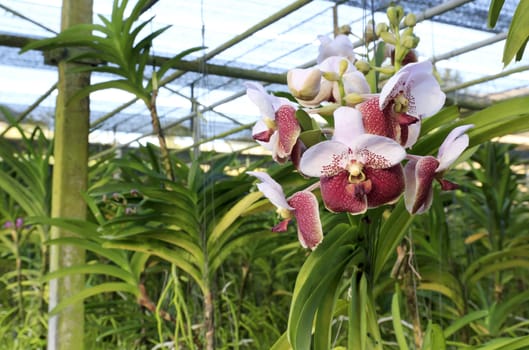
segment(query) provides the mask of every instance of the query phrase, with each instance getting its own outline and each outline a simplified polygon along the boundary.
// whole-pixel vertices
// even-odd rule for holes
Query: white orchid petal
[[[421,121],[420,120],[416,122],[416,123],[408,125],[408,135],[404,148],[409,148],[413,146],[417,141],[419,136],[420,136],[421,125]]]
[[[410,73],[406,71],[402,70],[391,77],[383,87],[380,93],[379,102],[379,108],[382,110],[395,98],[398,93],[404,86],[407,80]]]
[[[405,184],[405,189],[404,196],[405,206],[409,213],[413,213],[413,208],[415,203],[415,199],[417,190],[417,183],[415,174],[417,161],[416,159],[410,159],[406,164],[404,168]]]
[[[268,127],[265,122],[261,119],[260,118],[255,124],[252,129],[252,135],[256,135],[263,132],[268,130]]]
[[[262,116],[266,118],[275,119],[275,111],[274,107],[270,98],[271,96],[264,89],[260,84],[250,82],[246,84],[247,88],[246,93],[249,98],[258,108]]]
[[[311,147],[306,151],[303,154],[300,161],[300,170],[305,176],[319,177],[323,175],[327,176],[331,176],[344,169],[349,160],[349,149],[344,143],[333,141],[325,141]]]
[[[365,75],[358,71],[352,71],[344,74],[343,79],[345,94],[355,93],[360,94],[366,94],[370,93],[370,87],[365,77]]]
[[[350,107],[340,107],[334,111],[334,133],[332,139],[334,141],[340,142],[348,146],[349,148],[354,149],[355,143],[357,137],[364,134],[364,129],[361,112],[354,108]]]
[[[262,182],[257,184],[258,189],[268,198],[273,205],[280,209],[286,209],[291,210],[295,209],[288,204],[283,191],[280,185],[268,174],[263,172],[254,171],[250,171],[246,173],[257,178]]]
[[[464,134],[467,130],[473,127],[473,125],[464,125],[456,128],[451,131],[447,136],[445,140],[439,149],[438,158],[440,164],[437,169],[438,172],[445,170],[451,165],[452,165],[468,146],[469,142],[469,138],[468,135]]]
[[[438,112],[443,106],[447,97],[442,91],[439,84],[435,78],[431,73],[421,73],[414,76],[413,80],[410,84],[411,88],[409,93],[413,98],[409,98],[410,102],[409,110],[408,114],[421,118],[431,116]]]
[[[332,39],[331,39],[326,36],[318,36],[320,41],[319,54],[317,60],[318,63],[320,63],[330,56],[339,56],[348,58],[350,60],[354,60],[354,47],[352,43],[346,35],[341,34]]]
[[[356,69],[353,63],[346,58],[342,56],[330,56],[320,63],[319,66],[320,71],[325,72],[330,72],[338,74],[340,70],[340,66],[342,61],[347,61],[348,65],[347,66],[346,72],[351,72],[356,71]]]
[[[381,169],[393,166],[401,162],[406,156],[406,152],[404,148],[395,141],[387,137],[369,134],[365,134],[357,137],[356,142],[356,147],[353,152],[357,160],[367,166]]]

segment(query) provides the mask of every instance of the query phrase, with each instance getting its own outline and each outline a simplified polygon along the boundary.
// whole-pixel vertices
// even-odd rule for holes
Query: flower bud
[[[418,37],[414,36],[407,36],[403,38],[402,43],[403,46],[408,49],[412,49],[417,47],[420,39]]]
[[[357,60],[354,64],[358,71],[362,72],[362,73],[366,74],[370,71],[370,67],[368,63],[365,61],[361,60]]]
[[[393,26],[398,27],[404,15],[404,12],[402,6],[389,6],[387,10],[387,16],[389,20],[391,26]]]
[[[404,25],[408,27],[413,27],[416,25],[417,21],[415,14],[411,13],[410,13],[406,15],[404,19]]]
[[[388,75],[391,75],[395,73],[395,68],[392,66],[383,66],[378,69],[380,73]]]
[[[338,81],[340,78],[339,74],[335,73],[337,72],[328,71],[327,72],[323,72],[322,75],[326,80],[333,81]]]
[[[310,68],[308,69],[293,69],[288,71],[287,76],[287,84],[292,95],[296,98],[304,100],[310,100],[314,98],[318,93],[320,89],[321,75],[321,71],[316,68]]]
[[[347,71],[349,64],[347,60],[345,59],[344,59],[340,61],[339,66],[339,71],[338,73],[341,77]]]
[[[377,37],[380,37],[381,33],[386,32],[388,31],[388,27],[386,23],[378,23],[375,28],[375,35],[376,33]]]
[[[408,28],[404,29],[401,35],[402,36],[409,36],[414,35],[413,32],[413,28]]]
[[[14,225],[12,221],[6,221],[3,225],[2,227],[6,229],[9,229],[14,227]]]
[[[23,218],[20,218],[20,217],[15,220],[15,228],[18,229],[22,228],[24,224],[24,222]]]
[[[396,40],[395,35],[389,32],[381,32],[380,37],[384,42],[394,45],[396,44]]]
[[[317,113],[323,117],[332,118],[334,113],[337,108],[341,107],[341,105],[337,103],[329,103],[331,104],[327,104],[320,108],[314,109],[313,112]]]
[[[344,98],[344,100],[347,106],[353,107],[358,104],[362,102],[364,100],[362,96],[356,93],[349,93],[351,94],[347,94]]]
[[[369,20],[365,29],[364,36],[364,40],[366,43],[370,43],[374,41],[376,38],[376,36],[374,30],[374,25],[372,21],[370,19],[370,22]]]
[[[340,26],[338,30],[339,34],[341,34],[348,35],[352,33],[352,31],[350,25],[346,25],[348,24]]]

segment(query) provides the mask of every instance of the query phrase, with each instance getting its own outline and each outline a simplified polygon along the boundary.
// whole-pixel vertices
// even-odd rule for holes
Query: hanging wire
[[[0,4],[0,8],[5,10],[5,11],[14,15],[41,28],[53,34],[58,34],[57,32],[50,28],[16,11],[4,5]]]

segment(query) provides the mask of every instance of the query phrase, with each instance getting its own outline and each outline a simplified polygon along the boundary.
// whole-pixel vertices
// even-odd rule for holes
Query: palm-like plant
[[[52,147],[39,127],[29,132],[15,123],[15,118],[8,109],[0,107],[0,111],[10,123],[10,128],[20,137],[16,142],[0,137],[0,221],[2,225],[0,229],[0,254],[2,258],[2,272],[0,282],[3,286],[2,304],[6,307],[2,308],[0,327],[2,342],[0,346],[8,348],[15,346],[15,340],[22,347],[34,347],[41,346],[43,341],[40,336],[45,333],[44,286],[41,280],[47,268],[47,248],[43,243],[47,240],[48,230],[46,226],[28,226],[26,217],[48,215],[50,202],[49,194],[50,176],[49,161]],[[18,340],[13,336],[12,331],[19,333]]]

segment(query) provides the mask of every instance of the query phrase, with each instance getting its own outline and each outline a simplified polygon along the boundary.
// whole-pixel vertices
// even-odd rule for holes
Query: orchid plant
[[[343,250],[343,258],[319,272],[314,271],[324,255],[336,260],[338,255],[336,241],[348,247],[346,238],[338,238],[337,228],[324,235],[318,200],[330,213],[346,213],[352,217],[363,217],[370,227],[355,222],[352,227],[373,233],[367,251],[375,251],[382,220],[371,221],[371,210],[391,215],[391,207],[401,200],[410,216],[427,212],[432,204],[434,180],[439,182],[442,190],[454,190],[458,185],[445,179],[444,175],[469,145],[468,131],[473,124],[459,125],[449,132],[439,148],[437,157],[424,153],[414,154],[414,146],[421,138],[421,127],[424,121],[435,116],[445,104],[445,97],[435,76],[433,64],[428,60],[418,61],[414,50],[419,40],[413,33],[415,22],[413,15],[404,16],[402,7],[389,7],[388,12],[389,25],[377,26],[378,45],[387,45],[384,51],[391,62],[389,66],[376,66],[374,59],[368,62],[356,58],[353,45],[346,34],[337,35],[334,39],[321,36],[317,66],[291,69],[287,75],[287,82],[292,98],[278,97],[265,91],[261,84],[247,83],[247,95],[260,111],[261,117],[252,130],[253,138],[271,152],[273,160],[280,164],[292,162],[294,169],[307,183],[306,187],[286,197],[283,187],[267,173],[262,171],[248,171],[258,179],[257,187],[277,209],[281,221],[271,230],[275,232],[286,231],[288,224],[294,217],[297,223],[298,238],[302,246],[313,250],[311,268],[301,270],[296,285],[289,323],[288,340],[293,349],[309,349],[311,340],[304,332],[311,332],[313,318],[323,314],[322,305],[311,307],[318,289],[320,301],[328,294],[335,298],[337,286],[330,283],[326,290],[316,278],[311,287],[308,275],[336,271],[337,282],[346,267],[336,269],[336,265],[343,266],[356,254]],[[373,282],[378,271],[368,273],[369,280],[364,280],[363,269],[367,270],[376,252],[357,261],[351,289],[353,294]],[[395,249],[405,230],[396,230],[391,240]],[[351,349],[364,348],[356,346],[355,340],[350,340]],[[352,330],[350,334],[359,334],[365,343],[365,336]],[[321,348],[328,348],[328,342],[322,341]],[[369,81],[374,75],[378,84]],[[359,244],[351,238],[349,244]],[[342,227],[342,231],[349,232],[349,228]],[[381,258],[385,263],[387,255]],[[402,216],[400,211],[393,214]]]

